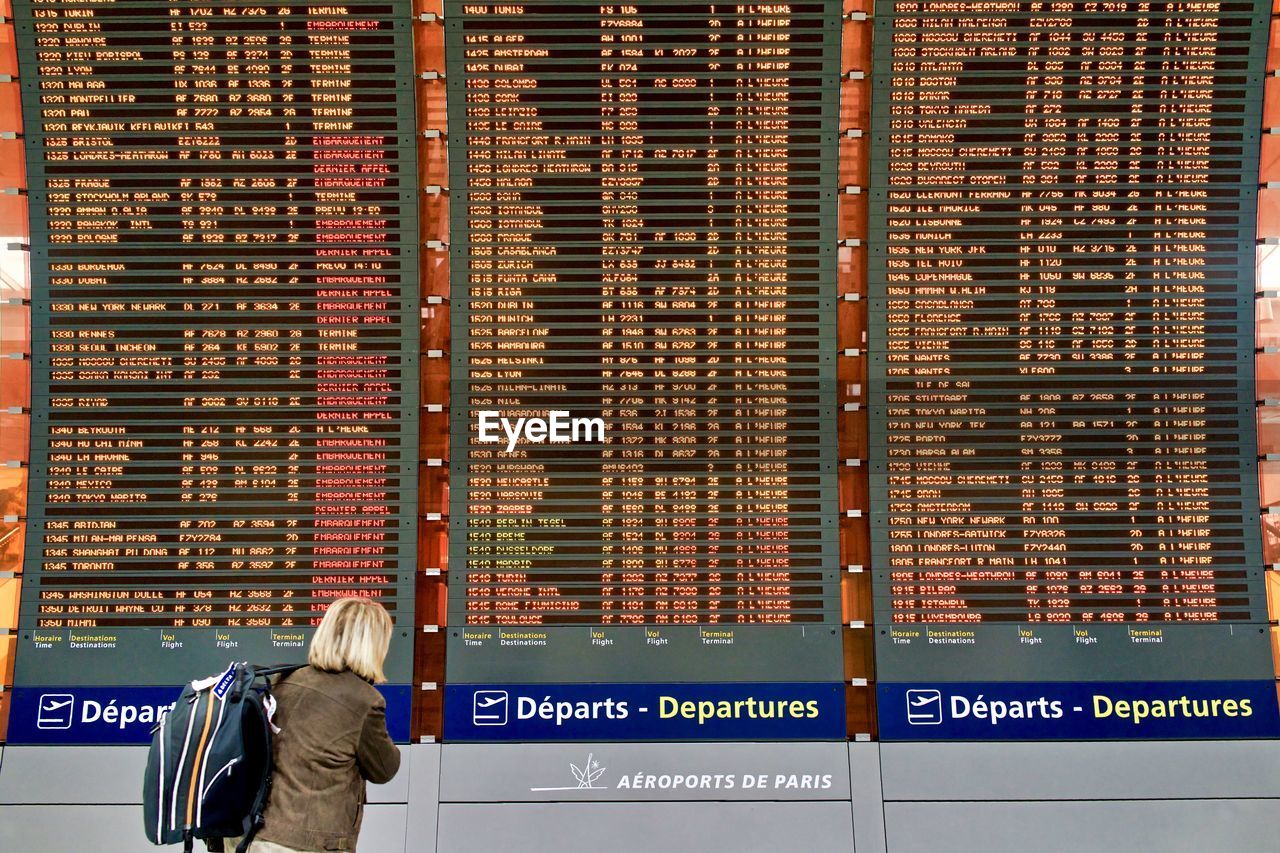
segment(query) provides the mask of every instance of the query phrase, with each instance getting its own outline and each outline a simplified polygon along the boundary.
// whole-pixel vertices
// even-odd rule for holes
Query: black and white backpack
[[[221,838],[243,836],[236,853],[245,852],[260,824],[271,782],[274,701],[268,676],[294,672],[299,666],[258,667],[244,663],[234,663],[222,674],[187,684],[173,708],[155,727],[144,779],[143,793],[145,833],[153,844],[184,843],[184,851],[191,851],[194,839],[208,840],[213,850],[221,849]]]

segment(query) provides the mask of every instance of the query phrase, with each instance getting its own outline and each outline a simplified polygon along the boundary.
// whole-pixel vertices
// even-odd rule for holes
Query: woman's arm
[[[399,769],[401,759],[399,749],[391,739],[386,727],[385,716],[385,704],[383,700],[371,708],[364,721],[357,750],[357,763],[365,779],[376,784],[382,784],[393,778]]]

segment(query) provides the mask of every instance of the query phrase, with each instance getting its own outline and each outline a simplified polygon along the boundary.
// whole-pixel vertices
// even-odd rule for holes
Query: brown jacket
[[[274,721],[281,729],[274,742],[275,767],[272,788],[264,813],[264,823],[256,838],[305,851],[355,851],[365,799],[365,782],[386,783],[396,774],[400,763],[400,753],[388,734],[385,722],[385,700],[374,687],[350,671],[334,674],[308,666],[290,675],[272,690],[279,704]]]

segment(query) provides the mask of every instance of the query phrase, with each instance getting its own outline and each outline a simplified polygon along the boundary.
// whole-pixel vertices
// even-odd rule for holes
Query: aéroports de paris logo
[[[531,787],[530,792],[568,791],[573,790],[606,790],[609,786],[596,784],[604,773],[607,768],[601,766],[599,761],[595,759],[593,753],[589,753],[588,757],[581,767],[571,762],[569,768],[577,784],[568,786],[536,787]]]

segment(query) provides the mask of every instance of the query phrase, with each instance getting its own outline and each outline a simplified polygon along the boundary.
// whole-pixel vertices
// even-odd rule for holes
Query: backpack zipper
[[[175,768],[175,783],[171,794],[170,829],[176,831],[178,798],[180,791],[179,780],[178,776],[185,765],[190,745],[191,734],[193,730],[196,713],[194,707],[189,713],[186,733],[183,740],[183,747],[177,764]],[[198,695],[194,695],[187,701],[189,705],[194,705]]]
[[[207,694],[204,723],[199,742],[192,762],[187,801],[184,828],[189,829],[193,827],[193,816],[196,804],[196,796],[201,760],[203,758],[213,720],[213,704],[214,696],[211,689]]]
[[[156,838],[158,844],[162,839],[164,809],[165,801],[165,741],[167,734],[165,723],[169,717],[166,713],[161,719],[158,725],[159,737],[159,760],[157,817]]]
[[[203,785],[209,759],[211,758],[218,735],[225,719],[228,700],[225,696],[219,699],[219,710],[217,722],[209,739],[209,747],[205,754],[203,764],[200,770],[200,778],[199,785]],[[203,792],[197,802],[194,826],[203,826]]]
[[[233,766],[240,761],[240,756],[231,759],[228,763],[218,770],[208,782],[200,795],[201,801],[205,799],[210,789],[220,776],[225,772],[229,773]]]

